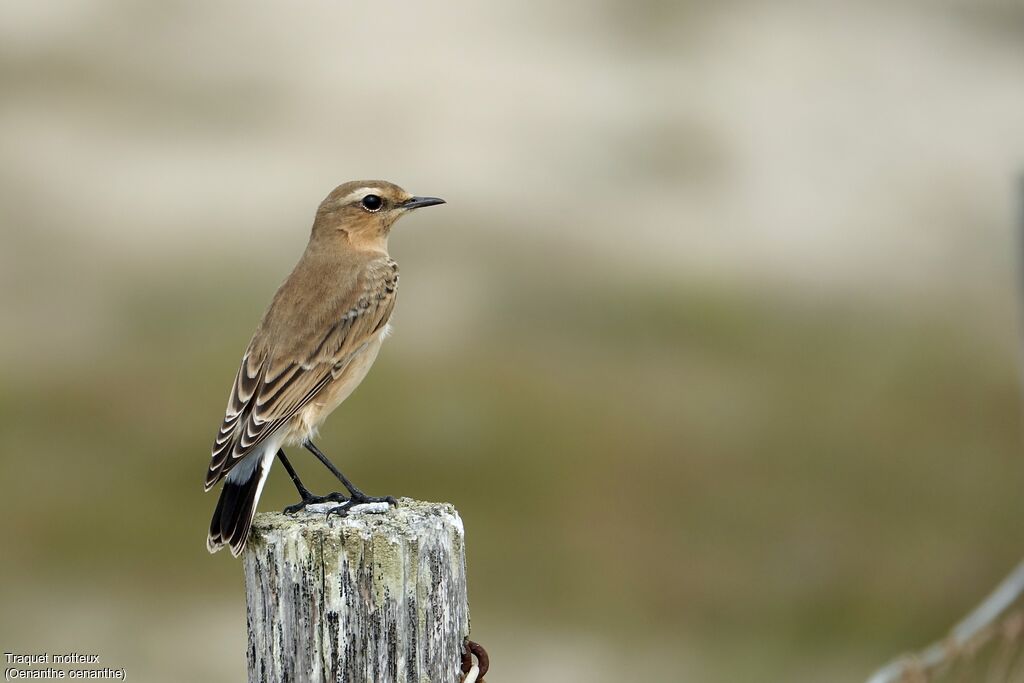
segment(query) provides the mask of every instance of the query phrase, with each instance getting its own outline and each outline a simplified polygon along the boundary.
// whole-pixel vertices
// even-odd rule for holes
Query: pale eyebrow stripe
[[[370,193],[381,195],[383,191],[380,188],[369,186],[357,189],[345,196],[339,203],[347,203],[356,199],[360,199],[367,194]]]

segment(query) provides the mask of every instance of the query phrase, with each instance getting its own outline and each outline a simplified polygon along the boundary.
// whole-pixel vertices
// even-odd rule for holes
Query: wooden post
[[[428,503],[402,498],[397,507],[385,511],[382,504],[358,506],[346,517],[326,518],[320,505],[293,516],[276,513],[257,514],[244,556],[247,597],[249,683],[335,682],[354,683],[459,683],[462,645],[469,632],[463,525],[457,511],[449,504]]]

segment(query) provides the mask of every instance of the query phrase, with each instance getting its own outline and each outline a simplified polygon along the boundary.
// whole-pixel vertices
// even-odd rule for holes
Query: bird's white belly
[[[383,341],[389,331],[387,326],[374,338],[365,344],[362,350],[355,353],[349,363],[333,381],[323,388],[317,396],[293,418],[289,426],[286,442],[290,444],[300,443],[314,436],[318,428],[331,412],[335,409],[352,393],[365,377],[377,356]]]

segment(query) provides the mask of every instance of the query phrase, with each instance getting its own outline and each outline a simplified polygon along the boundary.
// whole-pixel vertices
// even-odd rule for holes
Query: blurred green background
[[[454,502],[466,522],[474,638],[490,649],[494,681],[859,681],[889,657],[938,637],[1024,556],[1014,181],[1024,165],[1024,7],[1012,0],[829,3],[685,2],[305,3],[79,0],[52,4],[17,0],[0,6],[0,314],[0,530],[0,644],[6,652],[91,651],[140,682],[244,680],[245,619],[240,564],[203,547],[215,496],[202,493],[202,477],[238,360],[261,311],[304,247],[315,206],[335,184],[380,176],[450,204],[399,223],[390,243],[403,275],[393,334],[366,382],[323,428],[321,446],[367,491]],[[260,507],[277,510],[295,499],[288,477],[275,470]],[[299,470],[319,491],[334,488],[323,469],[296,451]]]

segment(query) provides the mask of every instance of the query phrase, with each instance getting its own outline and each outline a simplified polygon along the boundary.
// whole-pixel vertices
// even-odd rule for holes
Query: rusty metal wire
[[[489,671],[489,657],[485,649],[479,644],[467,638],[464,647],[462,657],[462,669],[463,675],[461,679],[461,683],[485,683],[483,677]],[[478,663],[474,664],[473,658],[475,656]]]

